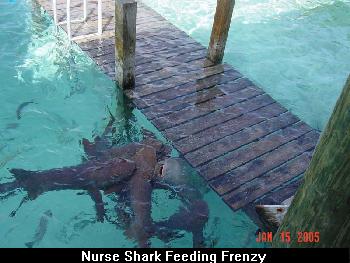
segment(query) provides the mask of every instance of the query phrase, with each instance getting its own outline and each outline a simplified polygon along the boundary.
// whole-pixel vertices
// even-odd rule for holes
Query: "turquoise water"
[[[12,181],[13,177],[7,169],[19,168],[37,171],[80,164],[85,153],[79,143],[83,137],[90,139],[102,133],[109,120],[108,107],[116,118],[114,142],[121,144],[140,140],[142,136],[141,127],[150,129],[160,136],[140,112],[127,107],[122,96],[112,81],[99,71],[92,61],[75,46],[70,46],[65,35],[61,32],[56,32],[51,20],[43,13],[32,8],[31,1],[8,1],[0,0],[0,7],[0,108],[0,184]],[[27,194],[19,190],[9,196],[0,196],[0,247],[24,247],[25,243],[33,240],[40,221],[46,211],[51,210],[52,217],[47,217],[47,229],[42,239],[34,247],[136,247],[135,241],[127,238],[121,225],[116,222],[115,206],[118,206],[118,198],[113,194],[103,196],[109,220],[104,223],[96,222],[94,204],[86,193],[70,190],[45,193],[33,201],[29,201],[22,206],[14,217],[9,216]],[[258,227],[241,211],[234,213],[207,187],[196,173],[183,163],[179,172],[184,173],[189,179],[189,183],[195,185],[201,192],[210,209],[210,218],[204,230],[208,246],[225,247],[257,247],[254,234]],[[181,202],[165,190],[153,191],[153,199],[152,215],[154,220],[164,219],[176,211]],[[152,247],[188,247],[192,245],[191,234],[182,232],[180,237],[168,243],[152,238]],[[24,105],[18,114],[19,105]]]
[[[277,100],[313,127],[320,130],[324,128],[347,77],[350,72],[350,0],[236,0],[236,3],[224,60],[233,65],[240,71],[254,81]],[[143,2],[155,9],[172,22],[204,45],[208,45],[217,0],[143,0]]]

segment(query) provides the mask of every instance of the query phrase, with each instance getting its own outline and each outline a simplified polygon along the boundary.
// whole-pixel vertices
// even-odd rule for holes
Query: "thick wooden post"
[[[278,247],[349,247],[350,241],[350,75],[344,88],[326,128],[320,139],[309,167],[305,175],[304,182],[298,191],[277,233],[274,238],[273,246]],[[282,231],[289,231],[292,238],[291,243],[284,243],[280,242],[280,235]],[[298,243],[298,232],[310,232],[300,239],[307,242]],[[320,232],[317,238],[315,232]]]
[[[120,87],[124,89],[132,89],[135,85],[135,57],[136,35],[136,25],[137,3],[133,0],[115,0],[115,49],[116,79]]]
[[[218,64],[222,62],[224,55],[225,48],[228,35],[234,6],[235,2],[234,0],[217,0],[217,4],[211,36],[210,42],[208,50],[208,56],[207,54],[208,59],[212,61],[213,63]]]

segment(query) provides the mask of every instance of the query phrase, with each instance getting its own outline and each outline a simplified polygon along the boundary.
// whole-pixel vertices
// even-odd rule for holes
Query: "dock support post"
[[[299,189],[273,241],[273,247],[348,247],[350,243],[350,143],[350,75],[338,100],[332,115],[323,133],[317,146],[309,167],[305,174],[304,182]],[[283,231],[290,231],[291,243],[285,243],[281,242],[280,236]],[[306,232],[306,235],[302,233],[298,244],[298,232]]]
[[[119,85],[123,89],[132,89],[135,85],[135,58],[136,36],[136,25],[137,3],[133,0],[116,0],[115,5],[115,49],[116,79]]]
[[[211,35],[207,58],[215,64],[220,64],[223,60],[226,43],[230,27],[233,10],[235,4],[235,0],[217,0],[217,5]]]

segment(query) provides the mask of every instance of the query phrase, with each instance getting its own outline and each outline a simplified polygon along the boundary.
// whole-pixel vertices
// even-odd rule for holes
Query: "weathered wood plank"
[[[141,89],[143,88],[139,86],[142,86],[148,84],[157,82],[157,81],[172,77],[177,77],[181,76],[185,74],[199,74],[203,73],[203,68],[198,65],[194,64],[186,65],[179,64],[172,67],[166,67],[158,71],[148,73],[140,75],[136,84]]]
[[[200,172],[207,180],[211,180],[217,177],[252,160],[255,159],[264,154],[271,151],[284,144],[303,135],[312,130],[309,126],[301,122],[292,125],[266,137],[261,138],[256,142],[248,145],[233,152],[229,153],[222,157],[202,166],[199,167]]]
[[[271,170],[276,168],[281,165],[291,160],[301,154],[307,151],[310,151],[314,148],[318,138],[318,132],[312,131],[294,140],[287,144],[283,145],[275,150],[249,162],[246,164],[230,171],[222,176],[215,179],[211,182],[212,187],[221,195],[225,194],[231,191]]]
[[[139,86],[137,86],[135,90],[132,94],[133,97],[146,97],[142,99],[150,106],[151,102],[147,103],[148,101],[153,100],[146,96],[157,92],[164,91],[169,92],[165,91],[179,86],[184,85],[188,86],[194,84],[190,82],[196,81],[207,78],[210,76],[219,74],[225,72],[225,66],[219,65],[200,69],[196,71],[191,72],[170,77],[165,80],[161,80],[155,81],[151,83]],[[238,72],[237,74],[236,72],[237,78],[241,76]]]
[[[192,85],[187,88],[181,86],[171,90],[167,93],[162,93],[170,99],[162,103],[157,104],[144,109],[144,114],[151,120],[157,117],[159,117],[173,113],[185,108],[198,105],[207,102],[211,102],[216,98],[225,96],[246,88],[251,87],[251,82],[241,79],[237,81],[235,80],[232,81],[233,77],[224,77],[220,78],[220,75],[215,75],[212,77],[207,78],[202,82],[196,82]],[[214,80],[219,78],[218,82]],[[160,97],[159,93],[157,97]],[[172,97],[176,97],[173,100]]]
[[[208,162],[224,154],[232,151],[242,146],[254,141],[278,130],[282,129],[295,123],[299,121],[299,119],[290,113],[286,113],[276,117],[268,120],[262,123],[258,124],[234,134],[225,137],[219,140],[205,146],[184,156],[189,161],[192,166],[196,167],[203,164]]]
[[[220,84],[219,86],[210,87],[207,89],[200,90],[195,93],[193,93],[168,101],[164,103],[152,106],[145,109],[144,112],[150,120],[154,119],[154,118],[170,114],[193,105],[205,102],[217,97],[225,95],[225,93],[219,88]]]
[[[235,105],[202,117],[196,119],[191,121],[169,129],[166,129],[164,133],[170,140],[174,141],[179,140],[186,137],[194,134],[227,121],[235,118],[246,113],[253,111],[268,105],[274,103],[273,98],[265,94],[243,102]]]
[[[241,77],[241,74],[233,70],[228,70],[223,72],[221,66],[219,66],[207,71],[205,75],[197,75],[198,79],[176,85],[177,84],[171,84],[169,89],[168,86],[164,87],[159,91],[155,94],[150,93],[142,98],[142,104],[138,105],[139,107],[144,108],[160,104],[191,94],[196,94],[201,91],[205,89],[231,82]],[[236,82],[231,86],[233,86],[232,90],[236,90],[247,87],[251,82]]]
[[[283,184],[276,189],[268,193],[261,198],[256,200],[255,203],[258,204],[275,205],[279,205],[284,201],[293,196],[296,192],[298,188],[298,187],[302,184],[303,180],[300,176],[300,178],[294,180],[285,184]]]
[[[97,65],[101,66],[107,64],[111,64],[111,63],[115,64],[115,52],[107,54],[103,54],[94,58],[94,62],[95,61]]]
[[[112,37],[111,38],[99,39],[92,40],[80,43],[79,42],[79,47],[84,51],[96,50],[103,51],[105,47],[113,45],[114,48],[115,39]]]
[[[276,188],[280,185],[304,173],[308,166],[311,159],[312,153],[305,153],[298,157],[292,161],[277,169],[265,174],[262,176],[248,183],[233,191],[228,194],[223,196],[223,198],[228,204],[232,209],[236,210],[241,208],[252,202],[258,198]]]
[[[177,148],[184,154],[186,154],[218,140],[224,137],[240,131],[251,126],[267,120],[268,119],[278,116],[281,114],[286,112],[287,110],[276,103],[274,103],[267,106],[258,109],[258,110],[247,113],[240,116],[229,121],[225,122],[218,126],[215,126],[193,135],[190,135],[178,141],[174,142]]]
[[[154,123],[159,130],[169,129],[170,128],[191,120],[218,110],[221,110],[229,106],[235,105],[235,104],[255,97],[260,95],[264,93],[263,91],[254,87],[249,87],[230,94],[214,98],[211,100],[177,111],[163,117],[159,117],[154,120]]]

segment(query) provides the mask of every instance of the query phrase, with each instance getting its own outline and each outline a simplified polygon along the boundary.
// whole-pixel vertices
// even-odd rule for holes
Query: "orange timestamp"
[[[296,233],[297,242],[300,243],[319,243],[320,241],[320,232],[310,231],[309,232],[305,231],[300,231]],[[256,242],[261,243],[271,243],[274,237],[272,232],[264,232],[262,231],[258,233],[256,238]],[[280,241],[284,243],[290,243],[292,238],[294,238],[289,231],[282,231],[279,235]]]

